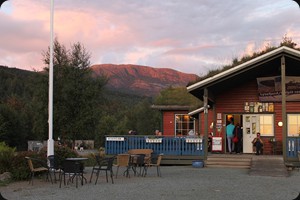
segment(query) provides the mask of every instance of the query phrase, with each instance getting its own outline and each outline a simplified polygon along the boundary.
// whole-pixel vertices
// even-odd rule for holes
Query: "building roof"
[[[152,105],[151,108],[159,110],[171,110],[169,111],[174,110],[187,111],[193,108],[190,106],[174,105]]]
[[[205,109],[205,107],[200,107],[202,108],[199,108],[188,113],[188,115],[192,116],[199,113],[204,111]],[[210,108],[209,104],[208,107],[209,108]]]
[[[291,67],[286,70],[286,76],[300,76],[300,51],[284,46],[283,46],[276,49],[246,62],[215,75],[187,87],[188,92],[201,99],[203,99],[203,93],[204,88],[208,88],[215,91],[223,90],[229,87],[234,84],[239,84],[248,80],[269,74],[274,72],[274,67],[278,68],[278,75],[280,75],[281,57],[285,55],[286,62],[286,66],[298,66],[296,67]]]

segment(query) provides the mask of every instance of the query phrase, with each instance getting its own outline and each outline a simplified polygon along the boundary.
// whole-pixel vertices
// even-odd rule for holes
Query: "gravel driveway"
[[[76,188],[74,183],[60,188],[58,183],[54,184],[47,182],[43,179],[35,179],[33,186],[28,184],[28,182],[16,182],[4,187],[0,187],[0,191],[5,198],[9,200],[51,200],[55,199],[78,200],[94,200],[98,199],[105,200],[123,200],[142,199],[165,200],[199,199],[204,200],[208,199],[211,200],[254,200],[252,199],[261,200],[291,200],[298,196],[300,189],[300,172],[296,171],[292,171],[288,177],[249,176],[247,169],[231,169],[209,168],[194,168],[191,166],[161,166],[162,177],[157,177],[155,168],[149,169],[147,177],[138,177],[133,175],[129,178],[119,175],[114,184],[106,183],[104,172],[99,179],[97,185],[90,183],[85,184]],[[89,180],[91,168],[86,168],[87,173],[86,176]]]

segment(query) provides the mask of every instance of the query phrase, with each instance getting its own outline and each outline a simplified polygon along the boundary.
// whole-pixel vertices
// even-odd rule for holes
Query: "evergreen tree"
[[[103,87],[106,83],[106,77],[94,77],[90,68],[90,55],[80,43],[73,44],[70,50],[67,50],[66,47],[55,40],[54,45],[54,75],[53,98],[53,128],[54,140],[59,136],[63,140],[88,139],[94,139],[95,135],[97,132],[97,124],[101,115],[100,110],[98,105],[101,101]],[[40,100],[45,103],[40,105],[41,113],[45,114],[45,111],[48,106],[48,101],[45,101],[45,91],[48,91],[47,84],[43,81],[48,80],[48,72],[45,77],[41,81],[45,83],[41,85],[44,87],[40,92]],[[49,64],[49,50],[44,55],[44,60],[45,64]],[[45,123],[39,126],[44,130]],[[44,134],[46,140],[47,133]],[[48,71],[48,67],[44,69]]]
[[[160,105],[183,105],[192,106],[196,108],[202,105],[202,102],[198,99],[192,95],[188,93],[187,89],[184,87],[179,87],[175,88],[173,87],[169,87],[169,88],[162,90],[155,100],[155,104]]]

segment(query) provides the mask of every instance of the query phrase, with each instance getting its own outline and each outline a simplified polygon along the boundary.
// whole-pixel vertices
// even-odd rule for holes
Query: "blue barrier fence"
[[[190,156],[204,156],[204,140],[200,138],[176,137],[159,137],[155,138],[147,136],[133,136],[128,135],[124,136],[105,136],[105,149],[107,154],[114,155],[127,152],[131,149],[153,149],[154,153],[162,153],[165,155]],[[288,159],[294,159],[298,158],[298,151],[300,151],[300,137],[288,137],[286,146],[287,150],[286,153]]]
[[[155,137],[157,138],[146,136],[131,136],[105,136],[105,149],[107,154],[112,154],[114,155],[128,152],[128,150],[133,149],[153,149],[154,153],[162,153],[165,155],[189,156],[204,156],[204,140],[200,138],[189,137],[183,138],[185,137]]]

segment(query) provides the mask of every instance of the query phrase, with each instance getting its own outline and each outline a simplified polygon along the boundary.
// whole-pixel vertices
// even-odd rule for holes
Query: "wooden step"
[[[225,154],[221,155],[210,155],[208,156],[206,161],[205,164],[206,167],[217,168],[238,168],[249,169],[251,165],[251,163],[252,157],[245,155],[230,155]]]
[[[238,166],[230,165],[206,165],[207,168],[223,168],[238,169],[250,169],[250,166],[248,165],[242,165]]]

